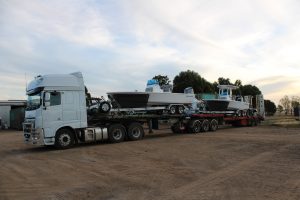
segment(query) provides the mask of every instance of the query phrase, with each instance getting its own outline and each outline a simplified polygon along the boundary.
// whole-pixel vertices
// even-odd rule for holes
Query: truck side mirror
[[[44,103],[45,107],[49,107],[50,105],[50,96],[51,96],[49,92],[46,92],[45,94]]]

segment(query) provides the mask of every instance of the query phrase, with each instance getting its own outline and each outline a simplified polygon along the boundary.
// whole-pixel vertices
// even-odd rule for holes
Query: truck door
[[[42,112],[43,125],[45,137],[51,137],[55,136],[55,131],[56,131],[58,127],[62,126],[63,122],[62,117],[62,103],[61,99],[62,93],[60,92],[55,92],[50,92],[50,98],[49,102],[50,102],[49,106],[45,107],[44,108]]]
[[[67,124],[72,127],[76,128],[80,128],[80,119],[79,100],[79,95],[77,91],[64,91],[64,93],[62,97],[62,101],[63,107],[62,115],[64,123]]]

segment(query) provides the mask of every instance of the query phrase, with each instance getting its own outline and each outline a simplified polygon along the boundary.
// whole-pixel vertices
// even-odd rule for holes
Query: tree
[[[242,85],[242,81],[238,79],[236,80],[234,84],[232,83],[231,82],[229,78],[227,78],[219,77],[217,82],[214,82],[213,85],[215,92],[219,92],[217,91],[219,90],[217,86],[220,85],[234,85],[239,87],[239,89]],[[241,93],[240,89],[238,90],[233,90],[233,94],[236,95],[240,94]]]
[[[215,92],[218,93],[219,90],[218,85],[232,85],[232,83],[231,83],[229,78],[227,78],[219,77],[217,83],[216,81],[212,84]]]
[[[226,79],[222,77],[219,77],[218,80],[218,84],[221,85],[232,85],[232,83],[231,83],[229,78],[226,78]]]
[[[296,96],[293,96],[291,102],[291,104],[292,108],[296,108],[299,107],[300,103],[300,97]]]
[[[238,87],[240,88],[241,95],[246,96],[251,95],[249,96],[254,96],[262,94],[261,93],[261,91],[255,86],[249,84],[247,85],[242,86]]]
[[[235,81],[234,85],[239,87],[242,86],[242,81],[238,79],[238,80]]]
[[[265,107],[265,111],[267,115],[274,115],[276,111],[276,107],[275,103],[269,100],[264,100]]]
[[[291,101],[287,95],[285,95],[281,100],[280,98],[280,103],[285,111],[287,115],[288,110],[289,111],[291,107]]]
[[[214,92],[213,85],[209,82],[207,81],[203,78],[196,72],[189,70],[185,71],[183,71],[179,73],[180,74],[174,77],[173,83],[174,87],[173,88],[173,92],[177,92],[182,93],[186,87],[191,87],[193,88],[195,93],[210,93]]]
[[[160,86],[164,85],[168,85],[171,81],[169,80],[168,76],[158,75],[155,76],[151,79],[154,79],[158,81]]]
[[[283,107],[280,105],[278,105],[277,110],[281,113],[283,111]]]

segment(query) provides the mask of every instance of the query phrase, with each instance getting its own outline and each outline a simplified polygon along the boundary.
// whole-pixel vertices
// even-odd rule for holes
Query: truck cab
[[[23,126],[25,142],[29,143],[47,145],[54,145],[57,139],[61,142],[69,142],[70,138],[70,134],[63,134],[64,131],[72,131],[79,128],[83,128],[87,127],[86,101],[85,94],[85,87],[83,81],[83,75],[79,72],[69,74],[56,74],[40,76],[35,77],[35,79],[29,83],[26,92],[28,97],[27,102],[27,107],[25,113],[25,119]],[[62,135],[59,138],[55,136],[58,134]]]

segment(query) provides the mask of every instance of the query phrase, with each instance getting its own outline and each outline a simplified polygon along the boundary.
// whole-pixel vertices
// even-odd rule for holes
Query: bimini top
[[[36,76],[34,80],[29,83],[27,89],[26,94],[30,94],[34,93],[42,88],[47,88],[47,90],[84,90],[85,88],[84,89],[83,77],[81,72],[74,72],[76,73],[66,74],[52,74],[46,75],[40,76],[42,75]]]
[[[147,86],[152,85],[158,85],[159,83],[156,79],[152,79],[147,81]]]

